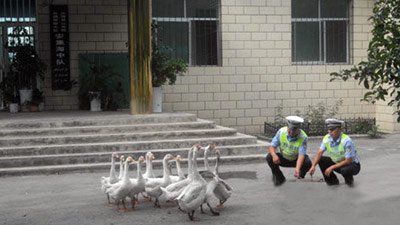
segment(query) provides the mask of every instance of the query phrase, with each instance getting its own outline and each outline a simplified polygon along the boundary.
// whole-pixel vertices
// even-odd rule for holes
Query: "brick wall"
[[[291,0],[221,0],[222,66],[198,67],[190,67],[186,75],[179,78],[176,85],[164,87],[164,99],[163,110],[167,112],[182,111],[196,114],[201,118],[213,120],[222,125],[236,128],[241,132],[254,134],[261,132],[264,121],[273,121],[276,106],[283,105],[285,115],[289,115],[310,105],[320,103],[331,104],[340,97],[344,101],[339,113],[341,117],[375,117],[375,106],[359,102],[364,90],[356,82],[329,82],[329,73],[350,67],[347,65],[291,65]],[[78,76],[78,54],[82,52],[117,52],[126,51],[127,29],[126,0],[106,0],[98,1],[72,0],[66,1],[54,0],[54,4],[68,3],[70,12],[71,77],[75,80]],[[372,12],[373,0],[354,0],[351,53],[353,62],[357,62],[366,57],[366,50],[371,37],[368,19]],[[77,109],[76,88],[69,92],[51,90],[50,86],[51,82],[50,78],[46,78],[46,109]],[[48,57],[49,44],[48,21],[48,8],[42,8],[40,18],[40,46],[43,54]]]

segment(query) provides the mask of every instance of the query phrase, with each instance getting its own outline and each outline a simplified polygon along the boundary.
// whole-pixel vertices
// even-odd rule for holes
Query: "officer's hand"
[[[278,156],[276,155],[272,157],[274,165],[275,164],[280,164],[280,160]]]
[[[309,174],[312,176],[313,175],[315,171],[315,167],[313,165],[309,170]]]
[[[331,174],[333,170],[330,166],[329,168],[327,168],[324,173],[324,174],[329,177]]]
[[[296,170],[295,168],[294,177],[300,178],[300,172],[297,168]]]

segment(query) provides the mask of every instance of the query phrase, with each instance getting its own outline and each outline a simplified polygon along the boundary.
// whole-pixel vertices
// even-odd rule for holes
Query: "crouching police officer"
[[[277,132],[272,141],[268,149],[268,154],[266,157],[267,162],[271,169],[273,177],[273,181],[276,186],[280,185],[286,181],[285,177],[279,167],[279,166],[286,167],[295,167],[294,176],[298,178],[304,178],[307,172],[311,166],[311,161],[306,153],[307,145],[307,136],[305,132],[301,128],[300,130],[300,125],[304,122],[303,118],[296,116],[288,116],[286,118],[288,126],[280,128]],[[277,152],[278,147],[280,151]]]
[[[355,146],[349,136],[343,133],[341,127],[344,122],[340,120],[334,119],[328,119],[325,121],[328,130],[328,134],[324,137],[319,149],[315,157],[311,167],[309,171],[310,175],[314,175],[316,164],[318,163],[325,180],[328,185],[336,185],[340,183],[338,179],[333,171],[340,173],[344,177],[346,185],[353,186],[353,176],[359,173],[360,169],[360,163]],[[324,152],[326,151],[328,156],[322,156]]]

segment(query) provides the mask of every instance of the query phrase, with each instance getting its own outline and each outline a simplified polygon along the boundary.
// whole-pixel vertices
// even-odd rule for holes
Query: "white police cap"
[[[342,127],[342,126],[344,123],[344,121],[333,118],[329,118],[325,120],[325,124],[326,124],[328,129],[333,129],[337,127]]]
[[[288,127],[291,129],[299,128],[304,121],[304,119],[300,117],[296,116],[288,116],[285,118],[287,121]]]

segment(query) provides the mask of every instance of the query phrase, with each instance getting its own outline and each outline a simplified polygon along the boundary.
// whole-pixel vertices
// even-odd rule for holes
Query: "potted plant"
[[[183,74],[187,69],[187,64],[183,59],[179,58],[172,58],[170,52],[171,54],[172,49],[166,46],[161,44],[161,42],[157,36],[156,27],[153,23],[152,28],[153,33],[152,40],[152,54],[151,67],[152,75],[153,97],[153,112],[162,112],[162,85],[166,84],[173,85],[175,84],[178,75],[183,76]]]
[[[13,71],[9,71],[0,83],[0,94],[5,104],[9,109],[10,113],[17,113],[19,109],[18,100],[18,95],[17,91],[18,87],[18,80]]]
[[[32,93],[32,100],[31,100],[29,105],[30,107],[30,111],[32,112],[43,111],[44,109],[44,98],[43,91],[41,91],[37,88],[35,88]]]
[[[89,63],[88,71],[80,75],[79,88],[79,92],[78,92],[80,104],[80,109],[86,109],[90,108],[91,111],[101,111],[102,108],[109,109],[114,109],[113,104],[113,96],[115,92],[120,92],[121,82],[121,75],[114,71],[114,66],[103,64],[96,63],[85,58],[82,59],[85,60]]]
[[[37,87],[37,78],[44,79],[44,74],[46,70],[46,64],[42,61],[37,52],[32,42],[29,38],[17,38],[20,37],[28,36],[27,30],[23,27],[14,27],[13,34],[16,38],[11,39],[9,48],[9,52],[13,53],[9,70],[17,76],[20,99],[20,105],[27,105],[28,102],[32,100],[32,90]]]

